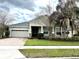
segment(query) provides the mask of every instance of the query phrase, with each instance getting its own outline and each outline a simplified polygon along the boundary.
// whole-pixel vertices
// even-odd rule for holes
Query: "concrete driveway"
[[[0,39],[0,46],[23,46],[25,42],[27,39],[23,38],[6,38],[4,39]]]

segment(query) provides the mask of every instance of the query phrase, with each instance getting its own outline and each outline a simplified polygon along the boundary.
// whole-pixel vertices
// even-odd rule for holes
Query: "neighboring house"
[[[48,31],[49,21],[47,16],[39,16],[39,17],[35,19],[28,22],[26,22],[15,24],[9,26],[10,33],[10,37],[27,37],[29,38],[34,37],[38,37],[36,36],[40,33],[44,33],[44,37],[48,37],[49,36]],[[60,27],[56,27],[55,29],[55,33],[54,32],[54,27],[52,30],[52,34],[55,34],[55,38],[56,37],[60,37],[61,36],[56,33],[59,32],[60,32]],[[68,35],[68,37],[71,37],[72,33],[71,35],[71,30]],[[53,25],[53,24],[52,23],[52,25]],[[75,32],[74,31],[74,33],[75,33]]]

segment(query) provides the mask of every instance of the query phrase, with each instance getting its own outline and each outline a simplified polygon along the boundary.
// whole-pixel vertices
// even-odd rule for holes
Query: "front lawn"
[[[29,58],[32,58],[30,57],[35,58],[41,57],[39,58],[44,57],[79,57],[79,49],[22,49],[20,50],[19,50],[23,55]]]
[[[61,41],[49,40],[44,40],[40,39],[42,40],[38,39],[29,39],[25,42],[25,46],[79,46],[79,41]]]

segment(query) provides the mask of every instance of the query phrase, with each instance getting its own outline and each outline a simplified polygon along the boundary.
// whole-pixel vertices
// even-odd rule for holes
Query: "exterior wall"
[[[28,28],[9,28],[10,32],[12,30],[28,30]]]
[[[54,33],[57,38],[58,37],[62,37],[59,35],[55,34],[57,32],[60,32],[60,27],[56,27],[55,32],[55,33]],[[71,28],[68,35],[69,38],[72,37],[72,33]],[[78,33],[77,32],[77,31],[74,30],[73,33],[73,35]],[[67,37],[67,34],[64,35]],[[64,32],[63,28],[62,31],[63,32]],[[64,38],[63,34],[62,35]]]
[[[19,23],[19,24],[14,24],[9,26],[9,31],[10,31],[10,37],[12,37],[13,34],[12,34],[12,31],[16,31],[17,33],[15,33],[19,35],[18,33],[19,33],[19,31],[21,31],[20,33],[22,33],[22,34],[20,34],[20,35],[23,35],[22,30],[23,32],[27,32],[26,34],[28,35],[28,37],[31,37],[29,36],[29,32],[26,31],[29,31],[29,24],[27,22]],[[25,33],[24,34],[25,35]]]

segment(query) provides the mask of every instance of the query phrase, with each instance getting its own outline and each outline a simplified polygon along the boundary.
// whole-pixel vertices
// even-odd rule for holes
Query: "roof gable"
[[[32,24],[36,24],[34,25],[40,24],[38,25],[48,26],[49,24],[48,16],[40,16],[36,18],[35,19],[30,21],[29,23]]]

